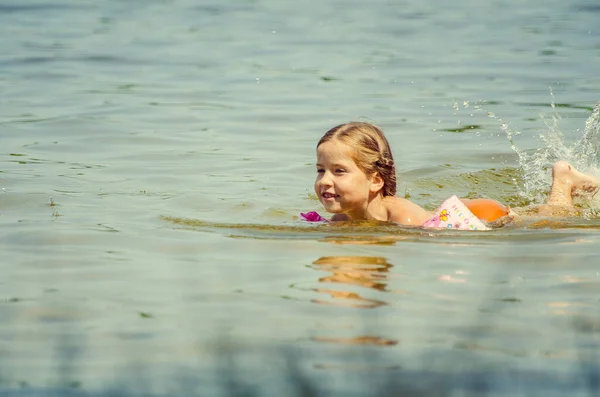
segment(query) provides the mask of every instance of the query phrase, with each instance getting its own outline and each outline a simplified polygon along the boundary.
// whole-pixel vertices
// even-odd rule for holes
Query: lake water
[[[594,0],[389,1],[181,0],[32,1],[0,1],[0,284],[0,395],[34,395],[316,395],[587,395],[598,390],[600,222],[592,205],[589,217],[529,227],[509,227],[484,233],[443,233],[385,225],[313,226],[298,221],[298,212],[321,209],[312,191],[316,141],[332,126],[351,120],[373,121],[386,131],[398,164],[399,193],[430,209],[450,195],[491,197],[515,206],[542,200],[552,159],[565,155],[596,173],[598,132],[588,130],[587,145],[578,145],[600,93],[600,8]]]

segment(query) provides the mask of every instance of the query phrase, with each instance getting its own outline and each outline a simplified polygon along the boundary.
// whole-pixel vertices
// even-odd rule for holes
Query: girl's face
[[[331,213],[341,213],[346,214],[353,218],[352,214],[363,217],[371,197],[379,192],[382,188],[381,179],[368,176],[357,166],[351,155],[353,151],[351,147],[336,139],[322,143],[317,149],[317,176],[314,186],[317,195],[325,210]]]

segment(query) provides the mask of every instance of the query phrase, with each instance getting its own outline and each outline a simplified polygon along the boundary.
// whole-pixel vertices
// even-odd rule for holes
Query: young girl
[[[444,217],[444,210],[433,213],[406,199],[396,196],[396,180],[395,165],[389,144],[382,131],[374,125],[363,122],[351,122],[331,128],[319,141],[317,147],[317,176],[314,186],[316,194],[327,212],[333,213],[331,221],[364,220],[374,220],[394,222],[404,225],[420,226],[439,225],[440,216]],[[552,167],[552,183],[549,196],[546,204],[527,210],[528,215],[532,213],[544,216],[558,215],[563,216],[575,215],[577,211],[573,204],[573,197],[582,192],[595,192],[598,188],[598,181],[592,176],[579,172],[567,162],[561,160]],[[464,215],[457,206],[464,209],[463,204],[478,218],[487,222],[494,222],[513,213],[509,208],[491,199],[459,200],[453,196],[458,203],[444,202],[452,206],[457,214]]]

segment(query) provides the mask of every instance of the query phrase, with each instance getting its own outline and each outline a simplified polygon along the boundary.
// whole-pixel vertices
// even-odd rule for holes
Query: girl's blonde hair
[[[383,196],[394,196],[396,193],[396,179],[395,166],[391,150],[388,141],[380,128],[369,123],[361,122],[348,122],[350,123],[341,124],[327,131],[317,144],[317,148],[323,143],[335,139],[339,140],[354,149],[353,159],[356,164],[365,174],[370,175],[378,173],[384,181],[384,185],[382,191]]]

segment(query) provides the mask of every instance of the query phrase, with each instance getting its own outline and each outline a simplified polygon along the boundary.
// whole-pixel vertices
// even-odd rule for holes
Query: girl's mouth
[[[322,194],[322,196],[325,200],[334,199],[340,196],[335,194],[325,192],[325,193]]]

